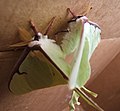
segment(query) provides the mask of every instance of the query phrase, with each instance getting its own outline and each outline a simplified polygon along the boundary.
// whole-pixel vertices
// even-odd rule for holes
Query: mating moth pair
[[[78,104],[78,98],[81,97],[86,100],[89,104],[96,108],[97,110],[102,111],[102,109],[83,92],[88,92],[94,96],[96,96],[96,94],[92,92],[87,90],[84,86],[89,79],[90,77],[91,70],[89,61],[95,49],[99,43],[100,41],[100,36],[101,32],[100,28],[96,23],[92,22],[85,16],[75,16],[68,8],[68,10],[73,16],[73,18],[69,21],[68,22],[69,26],[69,30],[63,30],[56,34],[58,38],[61,33],[63,34],[61,44],[57,44],[56,40],[52,39],[50,39],[47,35],[49,31],[54,20],[54,17],[51,21],[45,33],[46,34],[41,34],[36,28],[32,21],[30,22],[31,26],[32,29],[34,33],[34,37],[32,37],[30,33],[24,29],[20,29],[20,33],[21,37],[24,41],[25,42],[18,43],[10,46],[13,48],[20,48],[24,49],[13,69],[11,72],[12,77],[9,83],[9,87],[10,91],[16,94],[21,94],[29,92],[33,90],[38,89],[45,88],[68,83],[69,88],[73,91],[73,94],[71,98],[70,105],[70,110],[73,111],[75,108],[74,104]]]

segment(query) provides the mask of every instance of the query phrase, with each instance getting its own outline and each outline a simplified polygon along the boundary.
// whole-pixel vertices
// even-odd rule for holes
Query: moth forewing
[[[64,54],[59,45],[56,44],[54,40],[48,39],[47,39],[45,43],[46,44],[41,44],[41,47],[43,51],[44,52],[48,55],[46,55],[48,58],[54,65],[61,73],[63,75],[67,77],[65,78],[68,78],[69,70],[69,66],[64,60]]]
[[[69,23],[69,27],[68,25],[69,29],[69,32],[65,33],[63,36],[63,40],[61,46],[63,50],[63,52],[65,55],[66,56],[74,52],[77,48],[79,44],[80,38],[80,36],[82,32],[82,26],[81,28],[82,22],[81,21],[77,24],[74,22]]]
[[[48,38],[47,34],[49,30],[52,25],[54,18],[53,18],[49,24],[47,29],[45,33],[45,35],[40,34],[32,21],[30,21],[31,27],[33,30],[35,34],[35,35],[31,40],[31,37],[25,38],[23,37],[30,36],[28,32],[24,30],[20,29],[21,37],[22,35],[22,40],[26,42],[28,38],[30,40],[32,41],[29,43],[27,45],[24,52],[15,65],[12,72],[11,71],[12,75],[9,85],[9,87],[12,92],[16,94],[22,94],[30,91],[36,89],[40,88],[44,88],[66,83],[66,81],[62,76],[63,73],[52,60],[48,54],[47,56],[47,46],[48,48],[51,43],[55,44],[54,43],[55,41],[51,39],[48,39]],[[26,45],[26,44],[22,44],[25,42],[23,42],[13,45],[13,47],[20,47]],[[36,51],[33,50],[37,50],[42,51],[38,55]],[[23,72],[23,70],[25,75],[17,75],[21,73],[18,72]],[[26,53],[26,48],[31,50],[27,51],[27,55]],[[42,52],[42,55],[41,58],[37,56],[41,55]],[[46,59],[46,57],[49,62],[46,62]],[[32,54],[31,55],[31,51],[34,51]],[[21,85],[20,81],[23,81]],[[40,60],[43,59],[45,59],[45,60]],[[54,47],[51,48],[54,49]],[[45,48],[46,50],[43,49]],[[57,70],[58,69],[60,70]],[[19,77],[20,76],[22,77]]]
[[[80,65],[81,65],[81,61],[83,53],[84,45],[85,45],[86,33],[87,29],[86,31],[84,27],[87,27],[84,25],[87,25],[87,23],[84,24],[83,22],[82,25],[81,28],[82,26],[82,32],[80,36],[79,34],[80,39],[79,44],[78,46],[76,55],[72,70],[70,76],[69,83],[69,87],[70,89],[74,89],[76,87],[76,83],[79,71]],[[80,21],[84,22],[82,20]]]
[[[88,19],[85,17],[81,17],[81,19],[80,17],[78,21],[77,19],[75,23],[78,24],[81,20],[83,24],[82,26],[81,24],[82,29],[83,29],[81,34],[80,36],[80,40],[76,55],[75,60],[73,64],[72,70],[70,76],[69,85],[70,89],[74,89],[75,87],[79,87],[78,88],[82,86],[86,83],[90,76],[90,67],[89,60],[94,50],[97,46],[100,41],[100,32],[101,32],[98,26],[92,22],[93,23],[89,23]],[[81,61],[83,58],[85,62],[86,60],[86,66],[82,66],[85,65],[83,61],[82,63]],[[84,71],[84,74],[81,74],[82,70],[84,70]],[[84,67],[86,67],[87,72],[86,70],[85,72]],[[86,52],[87,56],[83,54]]]
[[[10,88],[13,93],[18,94],[22,94],[28,92],[32,90],[38,89],[55,86],[56,85],[65,84],[66,82],[66,81],[62,76],[62,75],[59,71],[54,64],[51,60],[53,60],[50,58],[52,58],[50,54],[48,53],[52,53],[54,52],[51,52],[51,48],[54,49],[54,47],[56,52],[55,53],[55,54],[59,54],[57,56],[61,53],[56,53],[58,52],[61,50],[58,50],[60,48],[56,45],[53,45],[55,41],[51,39],[47,39],[49,38],[45,35],[41,35],[39,40],[31,41],[28,45],[29,48],[31,48],[35,46],[39,46],[40,49],[43,49],[38,52],[36,51],[34,51],[33,54],[31,54],[32,52],[29,53],[29,55],[28,55],[20,66],[20,71],[24,71],[28,73],[25,75],[19,75],[16,73],[12,79],[11,83],[10,84]],[[24,81],[23,82],[21,85],[20,81]],[[39,53],[41,51],[42,55]],[[40,54],[42,58],[38,58],[40,57]],[[56,60],[58,59],[56,58],[55,58]],[[57,46],[57,51],[56,48]],[[25,88],[22,88],[23,87]]]
[[[88,38],[90,47],[90,49],[89,53],[90,51],[89,56],[89,60],[90,58],[91,57],[93,52],[94,52],[95,48],[97,47],[100,42],[101,38],[100,35],[101,37],[101,31],[99,27],[96,27],[91,25],[91,27],[94,27],[94,32],[93,30],[91,34],[93,35]],[[91,28],[90,32],[92,30]]]
[[[78,98],[75,102],[75,98],[81,97],[87,102],[98,110],[102,111],[102,109],[94,102],[87,96],[83,95],[82,96],[80,95],[81,91],[81,89],[86,83],[89,80],[91,72],[91,69],[89,61],[92,54],[100,41],[100,35],[101,31],[99,26],[96,23],[89,21],[87,17],[83,16],[83,17],[80,16],[76,17],[76,16],[71,20],[69,21],[70,25],[73,25],[69,27],[72,27],[71,32],[71,36],[68,34],[65,35],[72,37],[71,38],[79,38],[76,40],[78,40],[77,45],[72,45],[76,47],[75,50],[74,54],[73,52],[74,57],[72,58],[71,71],[69,79],[69,88],[75,91],[78,95],[74,95],[73,93],[73,98],[71,98],[70,109],[75,109],[75,105],[78,101]],[[77,36],[77,31],[80,32],[79,33],[78,37]],[[79,93],[75,90],[78,89]],[[82,31],[78,30],[80,29],[82,29]],[[81,22],[82,24],[79,23]],[[72,31],[75,30],[76,30],[76,31]],[[89,93],[91,93],[90,91]],[[75,28],[76,26],[76,29]]]

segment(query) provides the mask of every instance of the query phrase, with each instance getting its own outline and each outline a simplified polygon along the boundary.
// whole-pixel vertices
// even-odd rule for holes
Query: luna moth
[[[67,83],[67,82],[62,76],[60,72],[56,70],[55,65],[53,68],[52,62],[47,55],[43,52],[45,54],[42,54],[42,52],[35,50],[33,47],[29,46],[29,41],[39,41],[39,39],[42,41],[44,41],[47,36],[46,35],[49,28],[50,28],[54,18],[53,18],[50,23],[45,33],[45,34],[42,35],[40,32],[38,32],[36,28],[32,22],[31,23],[32,28],[36,36],[32,37],[29,32],[24,29],[20,28],[19,30],[21,38],[24,42],[22,42],[15,44],[11,45],[12,48],[24,46],[25,48],[22,53],[20,57],[17,62],[13,68],[12,72],[11,70],[11,75],[13,75],[9,83],[9,87],[10,91],[14,93],[15,94],[23,94],[39,88],[44,88],[54,86],[59,84],[63,84]],[[54,40],[49,39],[52,41]],[[28,44],[27,46],[25,45]],[[48,62],[49,61],[51,62]]]
[[[11,80],[10,85],[9,87],[11,91],[17,94],[20,94],[28,92],[32,90],[37,89],[49,87],[62,84],[66,84],[68,81],[70,89],[73,90],[73,94],[72,99],[70,104],[71,108],[71,111],[74,110],[74,104],[76,104],[80,96],[85,99],[88,103],[97,109],[101,111],[102,109],[96,104],[88,97],[84,94],[84,93],[82,89],[86,90],[84,86],[90,77],[90,67],[89,60],[93,52],[97,46],[100,41],[100,35],[101,31],[98,25],[88,20],[88,18],[84,16],[77,16],[79,17],[74,17],[68,22],[70,31],[66,33],[64,33],[62,37],[63,39],[60,45],[56,44],[56,41],[52,39],[49,39],[47,35],[43,35],[39,32],[38,32],[34,26],[33,24],[32,27],[35,34],[35,37],[31,38],[33,37],[26,31],[22,29],[21,30],[21,35],[25,37],[30,38],[28,43],[26,42],[13,45],[11,46],[14,47],[18,46],[23,46],[27,45],[23,52],[23,59],[21,60],[24,60],[22,64],[18,64],[19,62],[17,64],[18,68],[13,68],[12,74],[14,75]],[[72,100],[77,99],[74,101]]]

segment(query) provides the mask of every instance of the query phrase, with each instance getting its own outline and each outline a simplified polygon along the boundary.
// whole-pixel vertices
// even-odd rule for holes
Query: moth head
[[[33,38],[33,40],[39,41],[39,38],[40,40],[43,36],[43,33],[42,35],[39,31]]]
[[[75,22],[79,22],[81,19],[83,22],[87,22],[88,20],[89,19],[85,16],[75,16],[77,17],[73,17],[69,22],[68,20],[68,23]]]

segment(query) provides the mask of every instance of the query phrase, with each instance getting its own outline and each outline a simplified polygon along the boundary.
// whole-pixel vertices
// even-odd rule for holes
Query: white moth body
[[[50,39],[49,40],[47,35],[42,35],[39,31],[38,36],[39,34],[40,38],[41,39],[32,41],[28,44],[28,47],[34,47],[35,45],[39,45],[41,48],[41,45],[45,45],[49,42],[56,42],[54,40]]]

